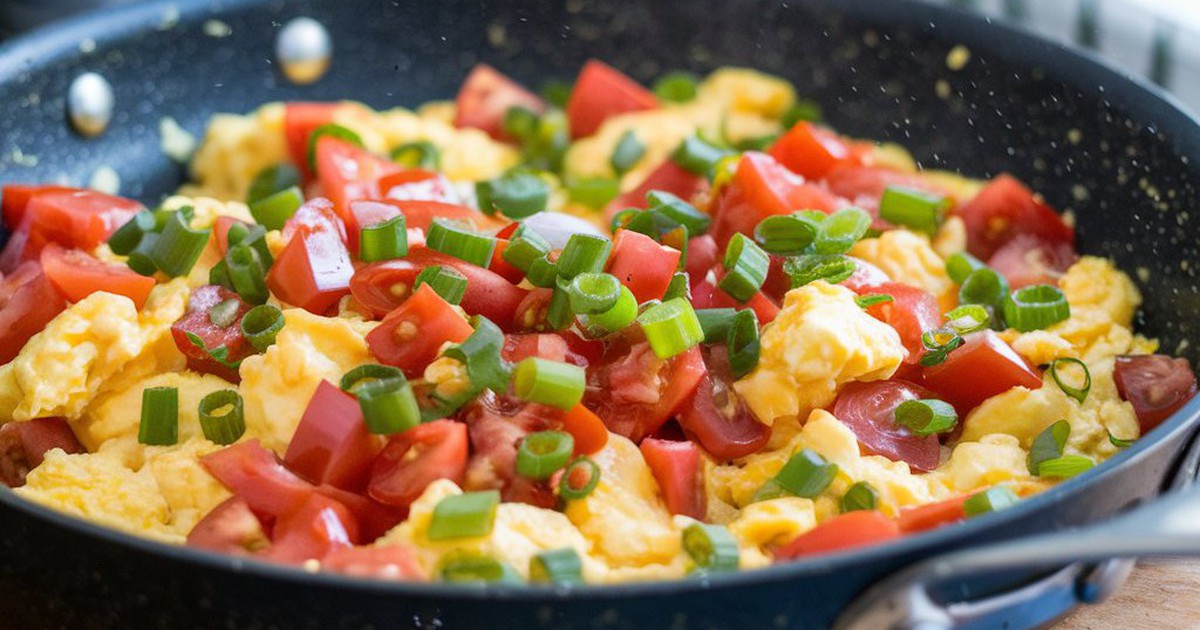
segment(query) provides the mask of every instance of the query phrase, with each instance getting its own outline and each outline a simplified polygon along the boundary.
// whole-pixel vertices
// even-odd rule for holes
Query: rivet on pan
[[[81,134],[87,136],[96,136],[104,132],[112,118],[114,107],[114,97],[111,85],[104,77],[91,71],[80,75],[73,80],[69,88],[67,100],[68,117],[75,129]]]
[[[321,23],[309,17],[299,17],[290,21],[280,29],[276,42],[276,58],[284,75],[294,83],[303,85],[315,82],[326,72],[329,66],[332,52],[332,43],[329,33]]]

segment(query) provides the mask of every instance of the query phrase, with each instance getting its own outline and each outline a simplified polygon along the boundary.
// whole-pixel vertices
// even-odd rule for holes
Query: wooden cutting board
[[[1081,607],[1055,626],[1055,630],[1136,630],[1147,628],[1167,630],[1182,629],[1200,629],[1200,560],[1188,559],[1157,560],[1140,563],[1123,586],[1107,600],[1097,605]]]

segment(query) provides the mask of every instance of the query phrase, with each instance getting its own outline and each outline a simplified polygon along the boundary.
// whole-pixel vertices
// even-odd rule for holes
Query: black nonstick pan
[[[1200,194],[1200,123],[1164,94],[1082,54],[964,13],[907,0],[734,1],[399,1],[174,0],[128,6],[87,15],[0,45],[0,182],[85,181],[102,165],[116,170],[124,193],[152,204],[182,182],[186,173],[161,152],[158,121],[168,115],[196,134],[214,112],[243,112],[270,100],[352,98],[380,108],[450,97],[471,65],[484,60],[530,86],[551,78],[570,79],[587,58],[601,58],[643,80],[676,68],[702,73],[723,65],[751,66],[782,75],[823,105],[828,122],[847,134],[903,143],[926,167],[951,168],[979,178],[1009,170],[1077,217],[1080,251],[1111,257],[1124,269],[1139,270],[1146,299],[1139,321],[1142,331],[1162,339],[1164,352],[1200,359],[1200,294],[1197,290]],[[884,546],[708,579],[561,590],[372,582],[321,575],[151,543],[51,513],[0,490],[0,627],[103,627],[714,628],[824,627],[840,621],[858,627],[1028,626],[1049,620],[1074,602],[1100,596],[1128,567],[1105,556],[1200,549],[1194,532],[1169,529],[1182,518],[1199,524],[1197,492],[1187,491],[1089,535],[1061,531],[1099,522],[1159,495],[1174,479],[1184,486],[1197,465],[1183,457],[1200,416],[1197,399],[1149,435],[1093,471],[1001,512]],[[301,14],[319,20],[333,36],[333,66],[318,83],[302,87],[285,80],[274,60],[274,40],[280,25]],[[70,130],[64,103],[70,81],[87,70],[102,74],[115,88],[115,115],[105,134],[87,139]],[[915,563],[963,549],[977,550],[909,570],[851,606],[869,586]],[[958,45],[970,52],[965,67],[948,68],[946,55]],[[979,550],[1015,538],[1016,547]]]

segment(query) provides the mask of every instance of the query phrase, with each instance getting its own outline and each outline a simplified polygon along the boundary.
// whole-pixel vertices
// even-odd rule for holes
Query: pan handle
[[[1158,499],[1105,522],[1063,532],[1048,533],[955,552],[923,561],[893,574],[864,592],[844,610],[833,627],[843,630],[929,630],[1010,627],[1034,627],[1055,620],[1080,603],[1098,603],[1119,587],[1132,569],[1134,558],[1162,556],[1200,556],[1200,484],[1195,481],[1200,468],[1200,439],[1196,439],[1185,454],[1167,493]],[[1008,571],[1048,569],[1062,567],[1039,580],[1010,591],[970,601],[939,602],[932,594],[933,587],[968,578]]]

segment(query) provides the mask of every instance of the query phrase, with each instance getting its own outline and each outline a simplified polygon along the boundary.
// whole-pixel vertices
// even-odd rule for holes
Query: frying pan
[[[380,108],[452,96],[469,66],[484,60],[530,86],[551,78],[570,79],[588,57],[602,58],[642,80],[677,68],[702,73],[723,65],[746,65],[783,75],[824,106],[829,123],[851,135],[902,142],[925,167],[958,169],[979,178],[1010,170],[1058,207],[1075,212],[1081,251],[1113,258],[1121,268],[1139,271],[1147,298],[1138,322],[1142,330],[1163,340],[1163,350],[1196,360],[1200,304],[1195,275],[1200,231],[1190,214],[1200,207],[1200,124],[1166,95],[1086,55],[956,11],[904,0],[618,2],[574,0],[564,2],[443,0],[437,2],[178,0],[104,10],[0,46],[0,182],[85,181],[96,168],[108,165],[121,175],[122,193],[152,203],[181,183],[185,173],[159,149],[158,120],[168,115],[196,134],[213,112],[243,112],[269,100],[353,98]],[[857,627],[1026,626],[1046,621],[1076,601],[1096,598],[1128,568],[1125,563],[1067,564],[1066,559],[1175,550],[1197,542],[1185,532],[1155,536],[1197,504],[1196,494],[1176,496],[1085,535],[1070,533],[1047,539],[1036,536],[1105,520],[1194,475],[1194,458],[1177,473],[1200,414],[1199,399],[1103,466],[1006,510],[892,544],[731,575],[658,583],[572,589],[480,587],[372,582],[300,571],[147,542],[52,513],[0,493],[0,625],[15,627],[226,627],[749,628],[828,626],[836,621]],[[272,63],[273,38],[281,24],[298,15],[312,16],[330,29],[335,50],[331,72],[313,86],[288,84]],[[115,88],[117,111],[107,132],[94,140],[74,135],[65,122],[64,97],[71,79],[85,71],[100,72]],[[946,67],[947,52],[960,44],[970,51],[970,62],[957,71]],[[876,582],[884,590],[850,602]],[[230,26],[226,31],[203,26],[214,18]],[[953,577],[940,586],[935,573]]]

